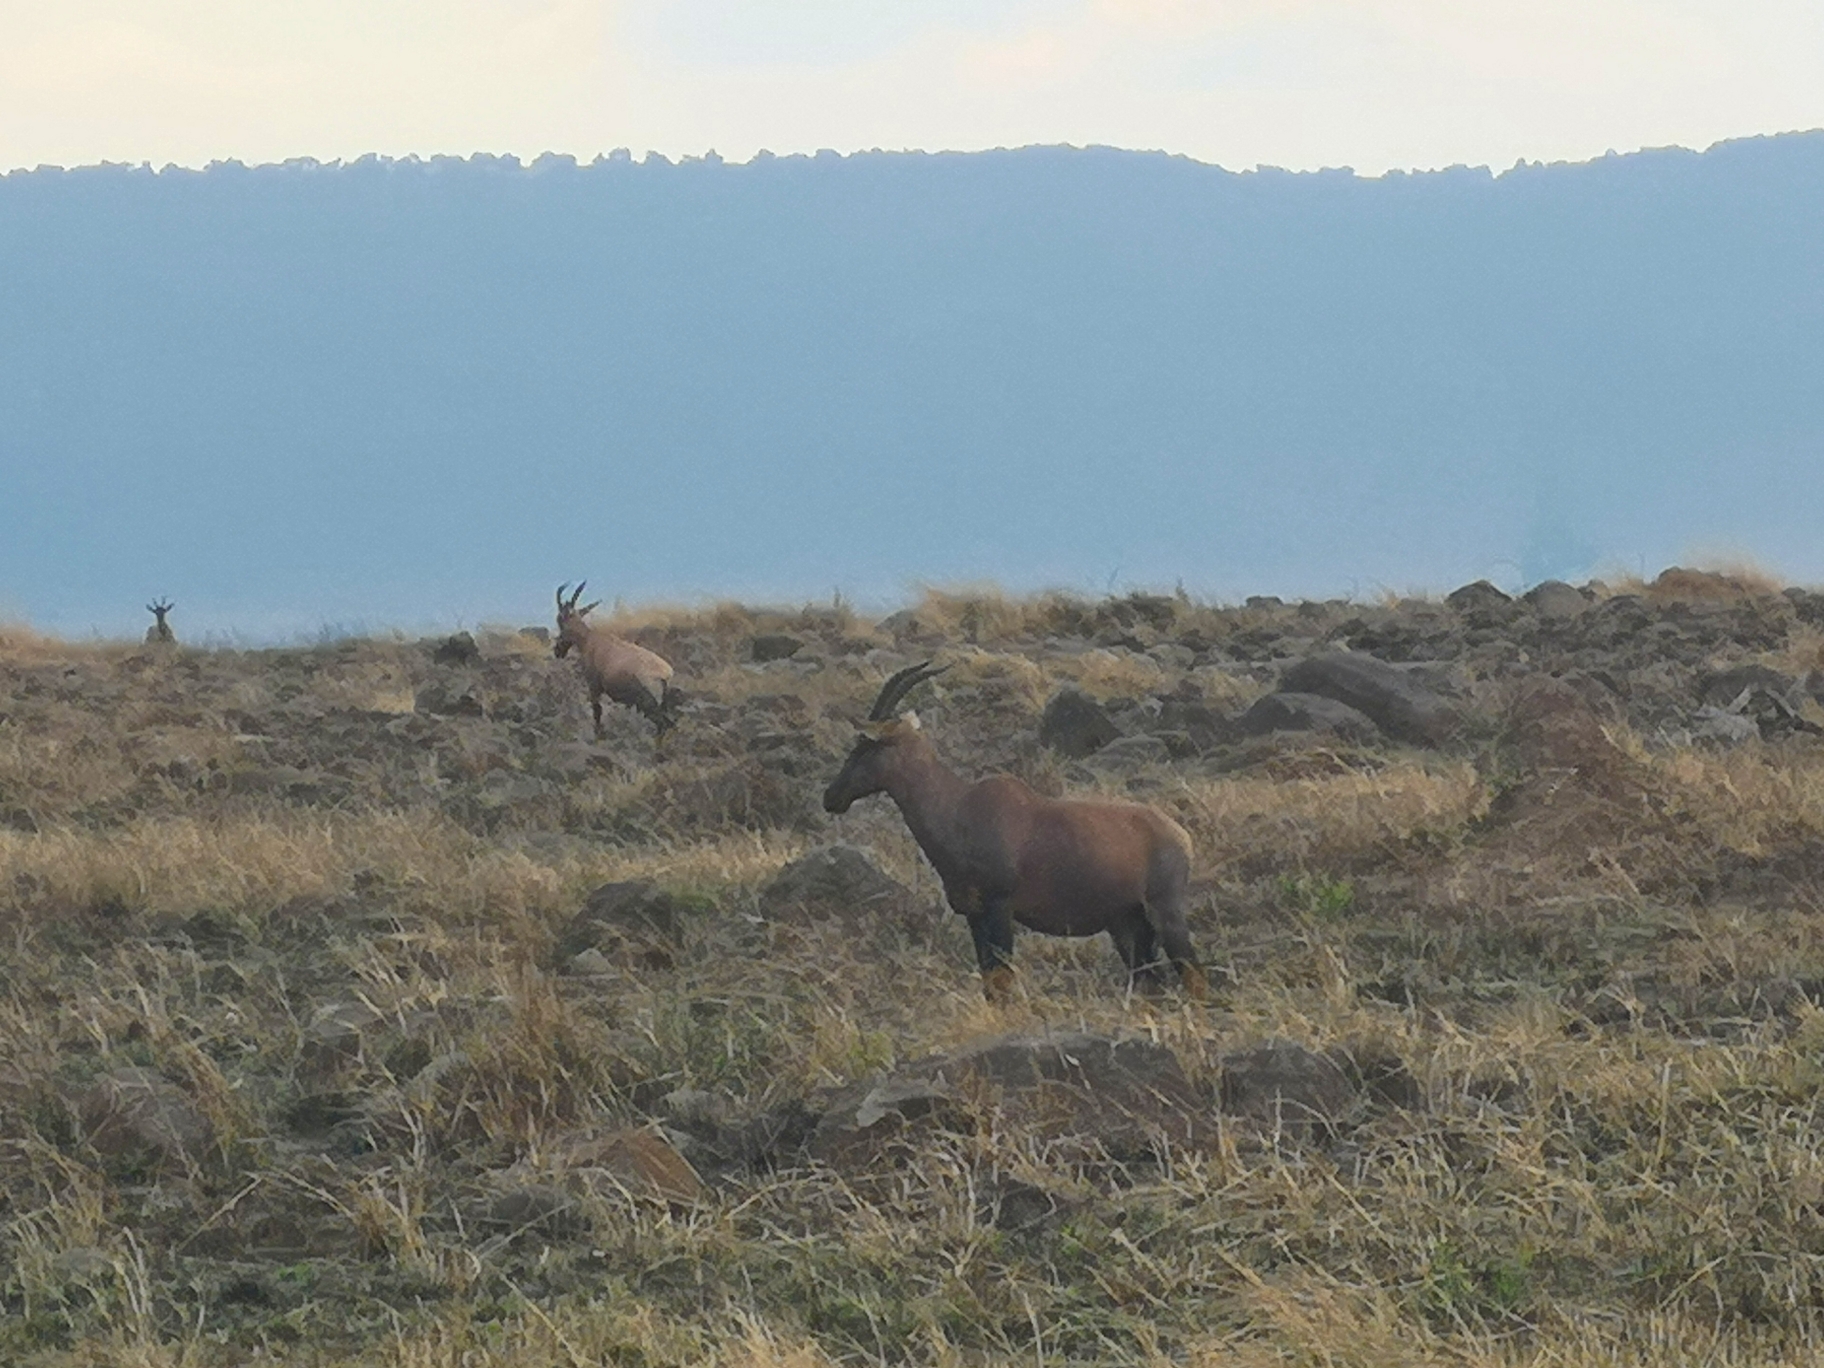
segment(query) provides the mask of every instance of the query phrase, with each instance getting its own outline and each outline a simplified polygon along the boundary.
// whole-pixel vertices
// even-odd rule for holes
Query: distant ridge
[[[1792,578],[1824,578],[1824,132],[1553,164],[1385,175],[1225,170],[1176,156],[1101,148],[664,160],[479,157],[18,171],[0,178],[0,606],[58,630],[133,626],[149,592],[179,598],[195,631],[538,613],[557,580],[581,576],[626,597],[894,595],[915,579],[996,578],[1011,587],[1183,583],[1202,592],[1342,593],[1579,573],[1607,562],[1655,566],[1708,550],[1759,556]]]

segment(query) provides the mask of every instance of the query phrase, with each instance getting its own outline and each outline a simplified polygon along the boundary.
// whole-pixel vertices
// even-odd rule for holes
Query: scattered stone
[[[576,1239],[588,1233],[590,1226],[575,1197],[561,1188],[543,1184],[526,1184],[501,1193],[488,1207],[488,1224],[512,1241],[534,1236],[553,1241]]]
[[[1041,744],[1069,758],[1080,759],[1092,754],[1117,738],[1121,733],[1104,707],[1079,689],[1067,687],[1058,692],[1046,705],[1039,724],[1039,739]]]
[[[437,716],[481,717],[485,715],[485,707],[478,687],[471,682],[460,678],[433,679],[417,691],[413,700],[416,712]]]
[[[611,975],[616,967],[614,961],[597,949],[590,947],[571,957],[567,966],[568,972],[579,977]]]
[[[1389,737],[1415,744],[1435,745],[1450,737],[1456,721],[1446,701],[1414,677],[1411,672],[1360,652],[1334,652],[1306,658],[1285,672],[1279,684],[1283,692],[1318,694],[1346,704],[1372,719]]]
[[[1737,577],[1722,573],[1675,566],[1664,569],[1648,588],[1649,595],[1656,599],[1672,599],[1692,601],[1740,599],[1756,593],[1752,585]]]
[[[657,969],[671,968],[682,930],[676,898],[648,880],[607,883],[593,890],[555,938],[556,957],[580,973],[605,972],[615,966]],[[577,961],[589,951],[601,958],[579,965]]]
[[[1447,606],[1470,619],[1473,625],[1497,625],[1512,619],[1516,611],[1513,598],[1485,579],[1462,586],[1451,592],[1445,599]]]
[[[653,1128],[628,1128],[589,1138],[568,1148],[563,1155],[565,1166],[573,1171],[592,1171],[605,1177],[612,1186],[634,1197],[657,1198],[674,1205],[690,1205],[703,1196],[704,1187],[696,1171],[669,1140]]]
[[[1004,1175],[994,1175],[977,1190],[976,1214],[979,1221],[1009,1234],[1029,1234],[1042,1229],[1069,1213],[1076,1204],[1040,1186]]]
[[[802,639],[787,634],[776,633],[757,635],[751,640],[751,659],[757,663],[765,663],[789,659],[796,655],[806,645]]]
[[[1706,707],[1697,710],[1691,734],[1693,740],[1735,745],[1760,739],[1761,730],[1754,718],[1722,708]]]
[[[1119,736],[1084,759],[1084,763],[1093,769],[1120,773],[1140,769],[1150,765],[1166,764],[1172,757],[1171,746],[1164,737],[1154,734]]]
[[[323,1078],[359,1061],[362,1055],[364,1038],[371,1029],[383,1020],[382,1014],[367,1002],[357,999],[330,1003],[318,1008],[304,1031],[302,1062],[311,1074]]]
[[[784,866],[759,895],[759,911],[770,920],[785,921],[837,916],[854,920],[918,917],[923,910],[909,889],[882,870],[870,853],[856,846],[838,843],[816,849]]]
[[[481,652],[472,634],[466,631],[460,631],[440,641],[431,654],[435,663],[453,665],[469,665],[479,660]]]
[[[1522,594],[1522,601],[1531,607],[1540,620],[1551,622],[1568,620],[1582,614],[1589,606],[1591,600],[1576,588],[1560,580],[1545,580]]]
[[[1788,698],[1797,692],[1798,680],[1765,665],[1749,663],[1703,674],[1698,683],[1698,696],[1703,703],[1715,707],[1734,708],[1745,694],[1761,691]]]
[[[1423,1111],[1427,1104],[1425,1089],[1400,1056],[1384,1046],[1365,1044],[1339,1047],[1326,1054],[1341,1069],[1352,1086],[1369,1101],[1408,1111]]]
[[[687,1087],[681,1087],[665,1095],[659,1102],[659,1114],[675,1124],[695,1130],[715,1131],[724,1124],[726,1109],[724,1099],[706,1090]]]
[[[1222,1056],[1220,1095],[1223,1113],[1255,1122],[1271,1136],[1306,1141],[1320,1132],[1331,1133],[1355,1103],[1358,1090],[1335,1060],[1285,1039],[1274,1039],[1252,1049]]]
[[[932,1131],[971,1131],[981,1124],[1011,1124],[1035,1131],[1053,1145],[1066,1144],[1085,1154],[1126,1160],[1150,1157],[1161,1140],[1195,1150],[1210,1140],[1201,1103],[1171,1049],[1147,1039],[1065,1032],[990,1037],[950,1054],[914,1061],[884,1077],[853,1084],[834,1095],[807,1144],[811,1155],[841,1170],[855,1170],[892,1160]]]
[[[1345,703],[1318,694],[1281,692],[1266,695],[1256,701],[1239,720],[1239,729],[1246,735],[1261,735],[1276,731],[1306,731],[1330,733],[1356,744],[1371,745],[1380,739],[1380,733],[1372,719]]]
[[[197,1163],[215,1143],[214,1126],[180,1089],[151,1070],[129,1067],[116,1070],[97,1079],[81,1099],[78,1110],[84,1135],[95,1150],[111,1159],[140,1153],[165,1164]]]

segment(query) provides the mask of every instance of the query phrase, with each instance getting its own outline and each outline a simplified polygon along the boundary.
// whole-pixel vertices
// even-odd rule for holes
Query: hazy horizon
[[[476,0],[461,6],[319,0],[288,6],[87,0],[54,6],[0,3],[0,167],[352,158],[364,154],[566,151],[583,159],[617,146],[745,160],[756,151],[979,150],[1063,143],[1161,149],[1223,166],[1418,168],[1586,159],[1613,150],[1691,145],[1824,125],[1824,29],[1805,0],[1539,0],[1464,6],[1441,0],[935,0],[882,6],[821,0]]]
[[[608,599],[896,602],[916,584],[997,582],[1010,591],[1185,587],[1202,598],[1337,597],[1659,567],[1700,558],[1758,560],[1797,580],[1824,578],[1808,511],[1824,493],[1824,286],[1814,264],[1824,218],[1824,133],[1549,166],[1385,176],[1222,170],[1179,157],[1101,149],[764,158],[750,163],[447,159],[153,173],[127,168],[13,174],[0,186],[0,461],[0,610],[54,631],[135,633],[150,596],[175,597],[185,630],[280,637],[330,626],[545,620],[556,583],[585,576]]]

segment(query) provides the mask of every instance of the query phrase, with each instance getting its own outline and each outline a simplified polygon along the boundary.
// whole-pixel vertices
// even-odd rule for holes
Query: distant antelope
[[[893,801],[940,878],[950,907],[968,920],[988,1001],[1004,1001],[1012,987],[1013,922],[1052,935],[1088,936],[1107,931],[1131,973],[1154,978],[1161,943],[1187,994],[1202,999],[1208,983],[1194,956],[1184,914],[1192,852],[1190,838],[1178,824],[1151,807],[1125,802],[1049,799],[1012,776],[996,775],[971,784],[943,765],[914,712],[894,713],[911,688],[941,672],[927,662],[898,671],[886,681],[845,764],[823,795],[826,811],[842,814],[858,799],[884,791]]]
[[[653,722],[660,736],[676,723],[667,705],[673,701],[669,682],[674,672],[672,666],[654,652],[587,623],[584,618],[600,601],[578,607],[585,582],[579,582],[569,600],[565,599],[566,584],[557,589],[557,637],[553,653],[561,660],[573,649],[577,651],[590,695],[596,739],[604,738],[602,697],[634,708]]]
[[[173,630],[167,620],[167,615],[175,605],[160,599],[147,605],[147,610],[155,616],[155,624],[146,630],[145,641],[148,645],[166,644],[176,644],[176,638]]]

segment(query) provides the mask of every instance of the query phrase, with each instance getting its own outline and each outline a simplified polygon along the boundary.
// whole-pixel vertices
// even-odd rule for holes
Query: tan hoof
[[[1200,1003],[1206,1001],[1209,995],[1209,982],[1207,974],[1200,966],[1187,964],[1181,967],[1181,985],[1185,994],[1191,1001]]]
[[[986,1001],[995,1005],[1003,1005],[1011,999],[1015,980],[1013,971],[1009,966],[1001,965],[985,972],[982,976],[983,991]]]

